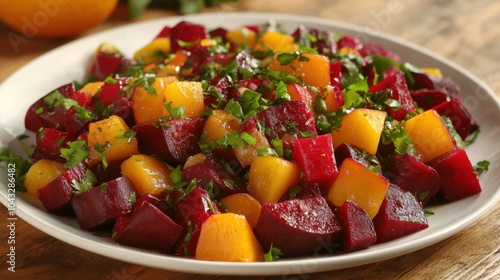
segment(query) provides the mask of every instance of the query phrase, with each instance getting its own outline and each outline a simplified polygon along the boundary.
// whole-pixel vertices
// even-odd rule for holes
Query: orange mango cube
[[[283,195],[287,192],[289,188],[299,183],[300,177],[300,168],[295,163],[278,157],[270,156],[260,156],[254,159],[250,167],[249,176],[248,192],[261,203],[268,202],[278,202]]]
[[[207,119],[204,125],[203,132],[203,142],[207,143],[208,142],[219,139],[234,131],[238,130],[240,126],[240,120],[229,113],[223,110],[213,110],[211,115]]]
[[[199,117],[203,115],[205,108],[204,102],[204,98],[202,86],[200,82],[182,81],[177,81],[168,84],[165,89],[164,94],[165,101],[164,105],[169,106],[173,109],[180,107],[182,107],[184,112],[184,117]],[[165,116],[171,116],[171,114],[165,107],[162,114]]]
[[[160,53],[166,54],[170,52],[171,46],[169,38],[157,38],[152,41],[134,53],[134,60],[138,61],[139,60],[143,60],[147,64],[160,61],[165,57],[162,55],[157,55]]]
[[[287,55],[278,53],[273,59],[268,68],[273,71],[283,71],[292,75],[303,82],[307,85],[322,88],[330,84],[330,64],[329,59],[325,56],[317,54],[305,53],[301,53],[292,61],[286,64],[282,64],[280,61],[280,55]]]
[[[236,193],[222,198],[219,202],[226,206],[226,212],[231,213],[239,214],[245,216],[245,217],[252,228],[255,228],[256,225],[260,216],[261,206],[259,202],[255,198],[250,195],[246,193]]]
[[[387,113],[384,111],[362,108],[358,108],[345,115],[341,122],[341,126],[339,130],[332,130],[332,141],[335,149],[344,142],[365,150],[370,154],[375,155],[377,150]]]
[[[233,151],[235,155],[242,167],[250,166],[254,159],[258,157],[257,149],[262,148],[269,148],[270,146],[268,141],[266,137],[256,129],[253,129],[246,133],[248,133],[255,140],[255,144],[249,145],[245,143],[243,147],[233,147]]]
[[[33,164],[30,168],[26,175],[24,183],[24,187],[25,187],[29,196],[36,198],[38,198],[37,194],[37,190],[45,186],[51,182],[58,177],[67,170],[64,166],[64,164],[56,161],[45,159],[41,159]]]
[[[159,160],[149,156],[143,155],[133,155],[121,164],[121,169],[122,175],[127,177],[132,181],[139,196],[142,196],[146,194],[150,194],[154,196],[159,197],[166,188],[173,186],[173,182],[170,180],[169,176],[171,172],[167,165]]]
[[[452,150],[455,146],[453,139],[437,111],[431,109],[408,120],[403,123],[403,127],[412,139],[412,143],[420,156],[423,162],[428,162],[447,152]]]
[[[389,186],[389,181],[381,175],[372,171],[360,163],[350,158],[346,158],[342,163],[339,169],[339,175],[328,192],[327,200],[334,206],[339,207],[347,200],[355,202],[373,219],[378,212],[381,205],[384,199]]]
[[[89,124],[89,130],[87,144],[89,147],[89,159],[91,165],[100,161],[101,155],[105,154],[105,158],[107,162],[123,159],[135,154],[139,154],[137,140],[133,135],[127,136],[129,128],[123,119],[118,116],[114,115],[109,118],[94,122]]]
[[[202,225],[196,249],[195,258],[201,260],[239,262],[257,262],[263,260],[263,249],[255,236],[251,227],[246,218],[242,215],[231,213],[213,214],[205,220]]]
[[[298,45],[294,43],[294,38],[290,35],[274,31],[267,31],[258,39],[254,47],[255,50],[263,50],[261,51],[273,50],[277,52],[291,52],[295,51],[299,49]]]
[[[249,46],[251,49],[255,46],[257,42],[256,37],[257,34],[252,30],[245,27],[241,28],[229,31],[226,34],[226,38],[231,42],[237,45],[243,44]]]
[[[167,85],[173,82],[178,81],[176,77],[170,76],[166,77],[157,77],[154,82],[153,85],[155,92],[148,92],[148,90],[142,86],[136,86],[133,91],[131,99],[132,107],[133,112],[136,123],[141,123],[150,121],[154,121],[163,116],[164,106],[163,104],[164,100],[164,93]]]

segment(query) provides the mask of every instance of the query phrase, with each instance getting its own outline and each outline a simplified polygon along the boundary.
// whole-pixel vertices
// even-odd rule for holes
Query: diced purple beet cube
[[[68,141],[73,141],[74,137],[65,132],[58,130],[50,128],[46,128],[37,133],[36,145],[31,156],[32,161],[36,162],[41,159],[47,159],[64,162],[65,160],[61,156],[60,148],[65,148]]]
[[[296,199],[275,203],[264,203],[262,206],[260,217],[255,229],[256,236],[264,248],[270,248],[271,245],[280,249],[285,257],[290,257],[313,253],[325,249],[329,250],[328,246],[336,242],[342,232],[342,228],[337,218],[328,205],[325,199],[321,196],[303,199]]]
[[[201,118],[191,118],[175,119],[167,121],[148,123],[143,123],[135,125],[133,129],[136,133],[139,149],[142,153],[154,155],[168,163],[175,164],[184,163],[188,157],[200,152],[198,143],[203,132],[204,120]]]
[[[424,110],[428,110],[434,107],[435,106],[440,104],[449,100],[449,96],[445,93],[441,91],[435,90],[420,90],[411,93],[412,99],[417,103],[418,107],[422,108]]]
[[[401,58],[396,54],[384,48],[379,44],[374,42],[368,42],[363,45],[363,46],[361,50],[359,51],[360,55],[364,56],[368,56],[373,55],[386,57],[393,60],[397,62],[401,62]]]
[[[147,201],[143,201],[132,213],[130,218],[120,218],[115,226],[113,230],[113,237],[117,243],[129,246],[169,253],[181,234],[183,229],[180,225],[176,224],[171,218],[166,215],[159,209]]]
[[[346,200],[336,212],[343,229],[342,240],[342,246],[345,252],[351,252],[366,249],[376,242],[377,237],[373,223],[370,217],[359,205],[352,201]]]
[[[377,214],[373,219],[375,230],[377,234],[377,243],[381,243],[390,241],[416,232],[424,229],[428,227],[428,222],[421,205],[411,193],[402,190],[395,185],[391,184],[388,190],[385,198]]]
[[[90,230],[100,226],[105,225],[115,220],[119,217],[130,213],[132,209],[135,196],[135,189],[131,181],[126,177],[121,177],[108,182],[103,185],[95,187],[80,194],[74,196],[71,202],[72,207],[76,215],[77,221],[81,229],[86,230]]]
[[[285,135],[294,135],[300,132],[316,132],[316,128],[314,118],[311,113],[305,102],[299,101],[291,101],[287,102],[283,102],[270,107],[258,113],[257,119],[263,123],[265,134],[269,141],[273,140],[277,137],[281,139]]]
[[[375,93],[380,92],[384,90],[390,90],[389,98],[394,100],[398,102],[403,107],[396,109],[392,108],[388,106],[386,108],[389,114],[397,120],[400,121],[406,116],[409,111],[416,111],[413,101],[410,94],[404,74],[400,71],[398,71],[383,80],[372,86],[369,90],[371,93]]]
[[[363,44],[356,38],[351,36],[345,35],[337,41],[337,48],[340,49],[345,48],[349,48],[354,50],[359,51],[363,48]]]
[[[465,109],[457,99],[452,99],[452,100],[441,103],[432,108],[436,111],[439,115],[448,117],[452,123],[452,124],[456,131],[458,133],[462,140],[465,140],[469,134],[471,129],[471,126],[473,122],[471,117],[467,110]]]
[[[293,160],[297,163],[304,175],[303,179],[305,183],[317,183],[321,186],[322,190],[326,191],[330,188],[338,174],[338,170],[334,154],[333,143],[332,145],[331,134],[326,134],[322,135],[298,139],[295,143],[292,155]]]
[[[98,52],[96,56],[91,63],[90,71],[89,75],[94,76],[99,80],[104,80],[106,77],[114,75],[125,71],[128,66],[133,65],[133,62],[129,60],[122,55],[113,53]]]
[[[170,208],[169,215],[173,220],[184,228],[184,230],[178,242],[175,246],[176,253],[182,255],[193,256],[196,250],[196,244],[197,244],[202,223],[210,216],[220,212],[215,203],[209,196],[208,192],[196,185],[186,196],[184,193],[177,191],[171,192],[167,194],[167,198],[174,207]],[[189,235],[189,239],[185,237]]]
[[[226,169],[226,167],[231,165],[226,161],[226,166],[223,163],[223,159],[212,154],[207,154],[202,162],[192,165],[183,167],[183,173],[187,182],[195,179],[198,185],[203,186],[209,184],[213,186],[213,196],[220,198],[231,194],[240,193],[246,191],[246,185],[245,181],[231,170]],[[232,161],[239,166],[239,161]]]
[[[449,201],[454,201],[477,194],[481,192],[481,187],[476,173],[464,149],[455,149],[433,160],[430,164],[439,174],[441,183],[441,190],[445,198]]]
[[[433,168],[425,164],[415,157],[407,153],[400,155],[395,155],[386,166],[384,172],[385,177],[390,180],[390,182],[396,185],[402,189],[411,193],[425,206],[429,200],[440,190],[440,177],[437,171]]]
[[[175,52],[179,49],[185,48],[189,49],[199,45],[199,42],[207,37],[206,31],[203,25],[193,23],[185,21],[181,21],[172,28],[169,33],[171,44],[171,51]],[[189,45],[187,47],[183,45]]]
[[[72,185],[75,182],[79,182],[86,176],[87,168],[83,163],[79,163],[63,173],[49,184],[41,188],[37,192],[38,198],[46,210],[50,212],[64,212],[71,209],[71,201],[74,196],[76,191]]]
[[[47,128],[56,128],[61,129],[61,124],[65,117],[65,110],[61,105],[55,108],[51,108],[53,104],[48,104],[44,99],[49,95],[57,91],[65,98],[70,98],[74,95],[75,91],[74,83],[69,83],[58,88],[41,98],[31,105],[27,112],[25,116],[25,125],[27,129],[31,131],[36,132],[42,127]]]
[[[104,164],[100,161],[90,167],[91,170],[95,176],[97,180],[96,186],[97,185],[101,185],[99,184],[103,183],[116,179],[122,176],[121,171],[121,165],[125,159],[120,159],[122,160],[116,160],[106,163],[108,164],[106,168],[104,168]]]
[[[346,158],[350,158],[362,164],[367,167],[375,167],[379,165],[378,161],[374,161],[374,158],[370,155],[355,147],[347,143],[343,143],[337,147],[334,151],[337,166],[340,166]]]

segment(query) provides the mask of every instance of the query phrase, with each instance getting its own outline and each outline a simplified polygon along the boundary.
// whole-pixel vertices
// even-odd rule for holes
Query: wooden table
[[[204,11],[258,11],[293,13],[327,18],[351,23],[392,34],[425,47],[465,67],[487,84],[500,96],[500,2],[495,0],[481,0],[477,1],[459,0],[454,1],[424,0],[419,1],[403,0],[384,1],[380,0],[364,1],[342,0],[247,0]],[[500,206],[497,205],[492,211],[468,228],[454,236],[422,250],[389,260],[363,266],[330,272],[284,277],[249,277],[245,279],[383,279],[500,279]],[[204,276],[165,271],[127,263],[100,256],[74,247],[57,240],[19,219],[16,230],[17,273],[9,273],[5,264],[7,231],[3,225],[0,231],[2,264],[0,268],[0,279],[197,279],[230,279],[224,276]],[[0,82],[32,59],[70,40],[33,39],[14,50],[6,37],[10,30],[0,24]],[[120,5],[109,21],[83,35],[129,23],[124,6]],[[175,15],[173,11],[150,9],[140,17],[137,21]],[[0,215],[2,222],[7,220],[7,209],[1,205]]]

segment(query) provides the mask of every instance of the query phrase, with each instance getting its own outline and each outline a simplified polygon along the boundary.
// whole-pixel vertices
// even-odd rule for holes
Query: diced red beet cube
[[[324,134],[324,135],[298,139],[295,143],[294,149],[292,155],[293,160],[297,163],[304,175],[303,179],[305,183],[318,183],[323,191],[327,191],[331,186],[339,173],[334,154],[333,146],[331,138],[331,134]]]
[[[169,34],[171,43],[171,51],[174,52],[180,49],[186,48],[189,49],[195,46],[199,46],[199,41],[206,38],[206,34],[205,27],[202,25],[189,22],[185,21],[181,21],[171,29]],[[188,45],[190,47],[181,46],[183,43]]]
[[[449,100],[449,96],[445,93],[441,91],[435,90],[420,90],[411,93],[412,99],[417,103],[418,107],[422,108],[424,110],[428,110],[434,107],[435,106],[440,104]]]
[[[173,220],[184,228],[181,238],[176,246],[176,253],[183,255],[194,255],[202,223],[210,216],[220,212],[215,203],[209,196],[208,192],[198,186],[196,186],[186,194],[178,191],[169,192],[166,197],[175,207],[170,209],[169,215]],[[190,238],[184,238],[185,236],[191,234]]]
[[[468,112],[461,104],[457,99],[452,99],[452,100],[444,102],[433,107],[434,110],[439,113],[439,115],[448,117],[451,121],[457,133],[458,133],[462,140],[465,140],[469,134],[471,129],[471,125],[473,122],[471,117]]]
[[[49,128],[45,128],[37,134],[37,138],[35,147],[31,156],[32,161],[35,162],[41,159],[47,159],[64,162],[65,160],[61,156],[60,148],[65,148],[68,141],[73,141],[75,138],[67,133],[56,129]]]
[[[395,155],[386,166],[384,172],[385,177],[403,190],[411,193],[425,206],[429,200],[440,190],[440,177],[437,171],[433,168],[425,164],[415,157],[407,153],[401,155]]]
[[[66,111],[63,106],[58,106],[53,108],[52,104],[48,104],[44,99],[48,96],[52,94],[57,91],[61,93],[63,97],[68,98],[73,94],[74,90],[74,84],[68,84],[58,88],[50,93],[41,98],[34,103],[30,107],[26,113],[25,118],[25,125],[27,129],[31,131],[36,132],[42,127],[47,128],[53,128],[62,129],[61,126],[63,120],[64,120]]]
[[[87,116],[82,116],[82,111],[76,110],[74,106],[73,106],[68,109],[64,112],[64,117],[61,122],[61,129],[69,133],[69,135],[77,135],[83,132],[87,127],[92,118],[91,114],[92,114],[90,109],[82,109],[87,111],[90,114]],[[87,114],[84,111],[83,114]]]
[[[170,32],[171,28],[170,26],[164,26],[157,35],[156,38],[164,38],[168,37]]]
[[[203,132],[204,120],[201,118],[191,118],[175,119],[167,121],[162,121],[151,123],[143,123],[135,125],[132,129],[135,131],[139,149],[142,153],[155,155],[166,162],[172,164],[184,163],[188,157],[200,152],[198,143]]]
[[[447,200],[454,201],[477,194],[482,190],[476,173],[465,150],[461,149],[455,149],[433,160],[430,164],[439,174],[441,182],[441,190]]]
[[[126,177],[121,177],[104,184],[106,185],[97,186],[73,197],[71,204],[75,213],[80,228],[84,230],[90,230],[100,226],[102,226],[114,221],[119,217],[128,214],[132,211],[135,194],[135,189],[131,181]]]
[[[65,212],[71,209],[71,201],[75,194],[76,189],[72,186],[74,182],[79,182],[86,176],[87,168],[83,163],[79,163],[63,173],[49,184],[41,188],[37,192],[38,198],[46,210],[50,212]]]
[[[275,203],[264,203],[262,206],[260,217],[255,229],[256,236],[264,248],[270,248],[271,245],[280,249],[285,257],[289,257],[302,255],[315,252],[324,249],[328,250],[328,246],[336,242],[342,232],[342,228],[337,218],[328,205],[325,199],[321,196],[303,199],[296,199]]]
[[[314,119],[306,103],[301,101],[290,101],[288,102],[283,102],[265,109],[257,114],[257,119],[263,123],[265,134],[269,141],[273,140],[277,137],[281,139],[284,135],[296,135],[300,132],[316,132],[316,128]]]
[[[331,33],[321,30],[314,28],[309,29],[304,26],[299,26],[291,35],[293,36],[296,42],[300,42],[301,40],[305,40],[309,42],[311,47],[317,49],[319,54],[328,55],[334,55],[337,51],[337,44],[334,37]],[[315,40],[309,40],[310,36],[314,36]]]
[[[203,162],[202,162],[183,168],[183,171],[186,181],[190,181],[195,179],[198,185],[202,186],[211,184],[213,187],[213,195],[218,198],[237,193],[240,193],[246,191],[246,183],[240,177],[226,169],[222,163],[222,159],[211,154],[208,154]],[[235,161],[239,165],[239,162]]]
[[[386,57],[393,60],[397,62],[401,62],[401,58],[396,54],[384,48],[379,44],[374,42],[368,42],[363,45],[363,46],[361,50],[359,50],[360,55],[364,56],[368,56],[373,55]]]
[[[359,205],[352,201],[346,200],[336,212],[343,229],[342,240],[342,246],[345,252],[351,252],[366,249],[376,242],[377,237],[373,223],[370,217]]]
[[[340,61],[333,61],[335,62],[330,62],[330,84],[334,87],[341,89],[342,85],[341,83],[342,81],[342,73],[343,63]],[[339,104],[338,107],[342,106],[342,104]]]
[[[363,47],[363,45],[358,39],[351,36],[346,35],[344,36],[338,40],[337,45],[338,49],[347,48],[354,49],[352,50],[360,51]]]
[[[367,167],[375,167],[379,165],[379,163],[375,161],[373,156],[363,152],[363,151],[347,143],[343,143],[334,150],[334,154],[336,161],[337,166],[340,166],[345,159],[346,158],[351,158]]]
[[[133,64],[133,62],[127,59],[123,56],[119,54],[113,53],[107,53],[102,51],[97,53],[96,57],[93,60],[91,64],[89,76],[95,76],[99,80],[103,80],[107,77],[120,73],[126,70],[126,67]]]
[[[428,222],[421,205],[411,193],[402,190],[395,185],[391,184],[388,190],[385,198],[377,214],[373,219],[374,226],[377,234],[377,243],[381,243],[393,240],[416,232],[424,229],[428,227]]]
[[[108,164],[106,168],[104,168],[104,164],[100,161],[97,163],[92,165],[90,168],[97,180],[96,186],[98,184],[99,184],[107,182],[118,178],[122,176],[121,171],[121,165],[125,159],[120,159],[122,160],[116,160],[108,162],[106,163]]]
[[[167,201],[163,198],[161,198],[161,199],[150,194],[147,194],[142,196],[135,202],[134,207],[135,208],[139,207],[144,201],[146,201],[159,209],[159,210],[168,215],[169,211],[171,210],[169,205]]]
[[[387,89],[390,90],[389,98],[394,100],[398,102],[403,107],[396,109],[394,109],[388,106],[386,108],[389,114],[399,121],[403,119],[409,111],[416,111],[411,95],[408,88],[406,80],[404,74],[400,71],[398,71],[383,80],[372,86],[369,90],[371,93],[375,93],[380,92]]]
[[[166,215],[159,209],[147,201],[143,201],[142,204],[135,208],[129,219],[125,218],[116,224],[119,226],[113,230],[113,237],[117,243],[129,246],[169,253],[181,234],[183,229],[180,225],[176,224],[171,218]]]

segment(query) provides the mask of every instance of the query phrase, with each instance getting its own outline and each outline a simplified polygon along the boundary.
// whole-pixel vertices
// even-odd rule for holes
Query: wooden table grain
[[[460,0],[447,1],[441,0],[376,0],[368,1],[346,0],[245,0],[202,11],[209,12],[244,11],[290,13],[313,16],[356,24],[369,30],[388,33],[417,44],[447,58],[464,67],[485,82],[500,98],[500,2],[496,0],[480,0],[476,1]],[[500,206],[496,205],[493,210],[469,227],[455,235],[434,245],[400,257],[367,265],[334,271],[299,275],[240,277],[248,280],[277,279],[488,279],[500,279]],[[51,237],[18,218],[16,228],[16,273],[7,271],[6,259],[7,249],[7,228],[3,225],[0,229],[0,279],[175,279],[179,280],[198,279],[231,279],[227,276],[197,275],[167,271],[136,265],[112,259],[79,249]],[[7,35],[12,31],[0,24],[0,82],[32,59],[72,39],[46,40],[33,38],[19,44],[12,44]],[[79,37],[132,22],[127,17],[126,7],[121,5],[107,22],[87,32]],[[176,15],[174,11],[149,8],[137,21]],[[5,206],[0,206],[0,221],[6,221],[8,216]]]

